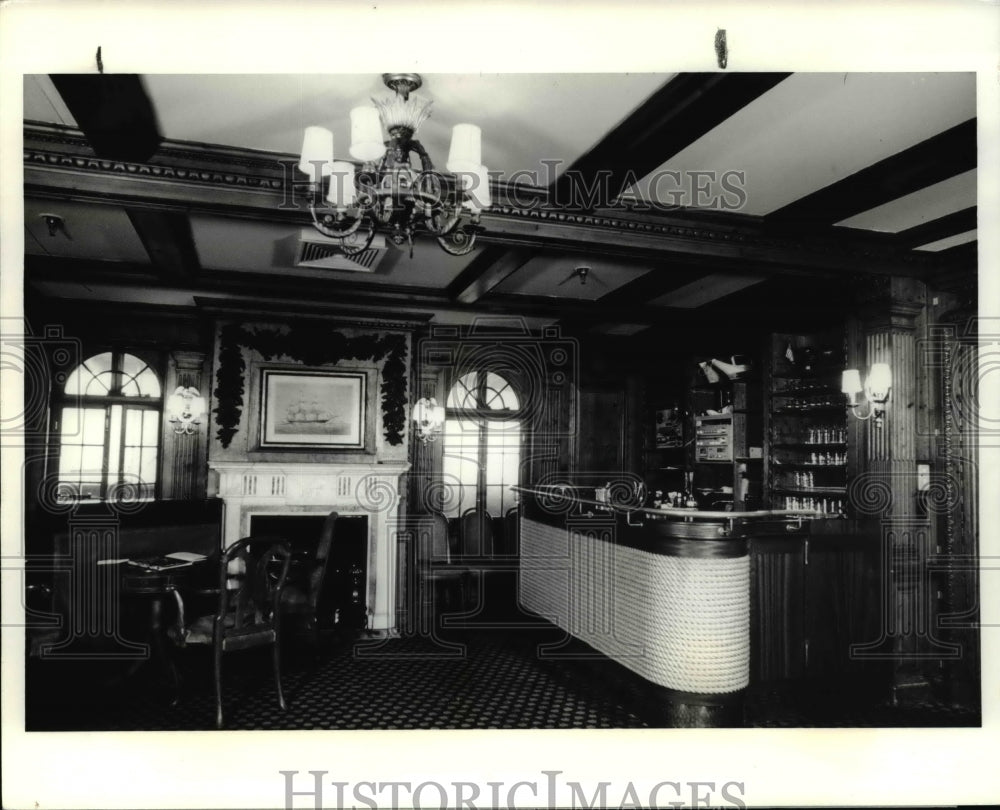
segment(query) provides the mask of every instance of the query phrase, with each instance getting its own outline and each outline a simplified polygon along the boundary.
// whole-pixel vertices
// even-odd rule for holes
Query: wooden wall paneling
[[[751,683],[762,683],[780,681],[799,677],[805,672],[804,579],[804,542],[802,538],[762,537],[750,540],[751,580]]]
[[[627,433],[628,421],[626,392],[620,389],[587,387],[580,390],[579,423],[576,470],[585,473],[609,473],[625,471],[628,437]]]
[[[165,410],[162,416],[162,436],[160,464],[161,474],[160,498],[188,500],[206,498],[207,478],[208,431],[212,413],[204,414],[192,435],[184,435],[175,433],[173,424],[169,422]],[[175,351],[170,353],[163,387],[164,403],[178,386],[194,387],[210,402],[209,381],[205,371],[206,353],[193,351]]]

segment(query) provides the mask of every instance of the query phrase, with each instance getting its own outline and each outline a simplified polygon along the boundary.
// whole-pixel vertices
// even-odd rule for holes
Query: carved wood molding
[[[228,447],[239,428],[244,405],[246,366],[243,349],[256,351],[266,360],[287,357],[309,366],[335,365],[341,359],[357,359],[383,364],[380,390],[385,440],[391,445],[402,444],[406,425],[405,413],[407,385],[406,363],[408,351],[406,335],[399,334],[346,336],[318,322],[302,324],[283,330],[276,328],[246,326],[238,323],[224,325],[221,330],[216,379],[217,386],[213,393],[218,404],[214,411],[218,439],[223,447]]]
[[[771,272],[842,277],[846,272],[865,277],[882,274],[922,277],[937,268],[934,256],[900,249],[889,237],[837,228],[815,231],[779,231],[745,215],[676,210],[637,213],[627,208],[586,212],[552,206],[544,190],[501,183],[494,183],[495,205],[483,215],[482,242],[533,247],[554,247],[649,259],[691,255],[734,262],[734,271],[747,260],[764,264]],[[306,184],[293,175],[295,158],[289,155],[166,142],[149,164],[99,158],[88,152],[85,139],[71,130],[30,125],[25,127],[24,167],[26,196],[95,201],[281,221],[308,222],[303,196]]]

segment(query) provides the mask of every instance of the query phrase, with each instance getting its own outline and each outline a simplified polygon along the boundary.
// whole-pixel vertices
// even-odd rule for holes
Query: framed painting
[[[366,376],[363,372],[330,372],[275,370],[263,369],[261,383],[261,448],[363,449],[365,440]]]

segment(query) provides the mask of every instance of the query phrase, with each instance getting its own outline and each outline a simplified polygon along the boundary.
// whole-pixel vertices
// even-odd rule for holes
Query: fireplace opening
[[[325,580],[318,604],[320,621],[347,631],[361,630],[366,627],[368,612],[367,596],[368,518],[364,515],[345,515],[338,517]],[[321,513],[294,515],[250,515],[250,535],[282,537],[288,541],[296,558],[302,558],[314,554],[326,515]]]

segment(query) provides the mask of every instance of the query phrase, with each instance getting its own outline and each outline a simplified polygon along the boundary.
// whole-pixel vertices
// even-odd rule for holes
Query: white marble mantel
[[[249,534],[251,517],[255,515],[293,515],[325,513],[335,510],[344,515],[368,515],[368,606],[372,612],[371,629],[389,631],[395,629],[397,568],[397,538],[401,477],[410,468],[407,462],[361,463],[274,462],[258,461],[209,461],[209,467],[218,477],[218,494],[226,503],[222,538],[226,546]]]

